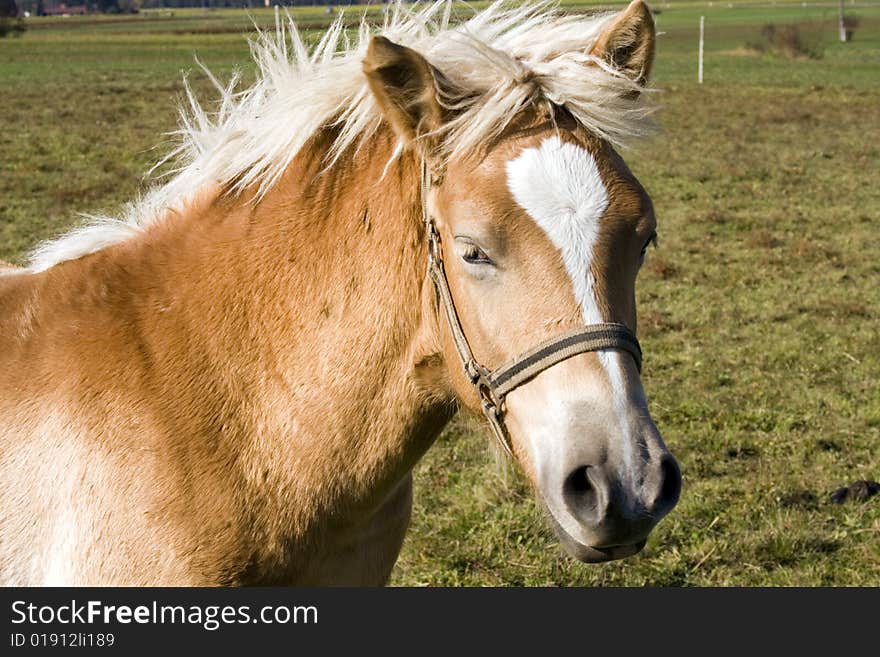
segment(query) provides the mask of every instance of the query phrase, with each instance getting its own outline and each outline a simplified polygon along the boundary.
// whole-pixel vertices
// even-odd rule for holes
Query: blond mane
[[[225,86],[208,73],[220,93],[219,109],[208,113],[186,85],[188,107],[181,110],[180,144],[159,163],[174,163],[170,179],[124,210],[121,217],[88,217],[88,223],[57,240],[40,245],[31,255],[30,270],[39,271],[128,239],[171,210],[180,208],[202,188],[219,185],[234,193],[256,188],[258,198],[267,193],[314,133],[323,128],[334,127],[338,135],[326,158],[329,167],[344,150],[360,145],[377,131],[383,119],[362,71],[362,61],[372,34],[381,34],[422,54],[446,79],[442,102],[454,110],[454,117],[438,134],[441,154],[448,158],[466,155],[499,134],[519,112],[541,101],[563,106],[591,132],[619,146],[649,130],[651,110],[635,81],[589,53],[599,34],[616,12],[586,15],[565,15],[549,2],[496,2],[460,24],[451,19],[452,0],[441,0],[424,7],[408,7],[398,0],[387,9],[384,25],[376,30],[362,20],[355,42],[350,41],[341,14],[310,52],[291,17],[274,32],[258,32],[250,47],[257,70],[257,81],[248,89],[237,91],[237,75]]]

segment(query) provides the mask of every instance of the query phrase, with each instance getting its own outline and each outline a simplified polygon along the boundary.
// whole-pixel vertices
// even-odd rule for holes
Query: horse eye
[[[466,262],[473,265],[492,264],[491,260],[480,248],[470,243],[461,258]]]

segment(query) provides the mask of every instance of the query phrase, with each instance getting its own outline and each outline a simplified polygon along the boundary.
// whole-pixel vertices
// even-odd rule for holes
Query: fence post
[[[704,16],[700,16],[700,21],[699,53],[698,76],[699,85],[703,83],[703,68],[704,46]]]

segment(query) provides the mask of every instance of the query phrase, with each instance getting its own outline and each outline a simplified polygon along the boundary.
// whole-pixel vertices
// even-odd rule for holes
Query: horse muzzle
[[[636,554],[643,548],[652,529],[677,503],[681,487],[681,476],[677,462],[669,453],[665,453],[657,464],[652,464],[638,493],[626,492],[617,480],[609,476],[609,469],[601,465],[578,467],[566,477],[559,490],[543,497],[557,536],[566,552],[580,561],[591,563],[620,559]]]

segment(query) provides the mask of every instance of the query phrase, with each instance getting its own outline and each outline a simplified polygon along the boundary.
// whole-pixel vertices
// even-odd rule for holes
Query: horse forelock
[[[652,108],[636,82],[588,53],[602,30],[616,14],[563,15],[550,2],[496,2],[464,22],[452,24],[450,0],[441,0],[421,8],[408,7],[399,1],[389,7],[383,26],[375,31],[363,19],[355,43],[349,42],[342,14],[310,50],[291,17],[273,33],[260,31],[250,45],[258,79],[249,89],[237,91],[237,76],[224,85],[205,69],[220,94],[218,110],[206,111],[185,83],[188,108],[180,109],[179,145],[152,169],[171,163],[170,179],[124,209],[121,217],[87,217],[86,224],[59,239],[36,247],[28,267],[35,272],[129,239],[172,211],[180,211],[203,188],[220,186],[232,195],[251,189],[250,198],[261,200],[319,131],[332,126],[335,137],[324,155],[326,168],[332,167],[342,153],[371,139],[384,121],[361,69],[369,39],[377,33],[420,52],[445,78],[440,101],[454,112],[436,136],[442,158],[466,157],[503,133],[516,117],[537,105],[563,105],[588,131],[619,146],[650,131]],[[396,148],[391,157],[398,157],[403,149]]]

